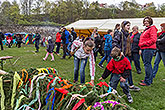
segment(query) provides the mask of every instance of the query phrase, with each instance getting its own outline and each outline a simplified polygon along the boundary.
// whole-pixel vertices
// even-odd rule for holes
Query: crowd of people
[[[72,27],[70,33],[65,27],[61,27],[60,31],[56,33],[55,42],[54,45],[53,38],[51,35],[48,38],[48,42],[46,52],[46,56],[42,59],[45,61],[50,53],[52,57],[51,61],[54,61],[53,53],[59,55],[61,46],[62,46],[63,52],[61,59],[66,59],[67,55],[69,59],[74,55],[74,83],[78,82],[79,69],[80,71],[80,81],[83,85],[85,82],[85,69],[87,61],[89,57],[90,74],[91,78],[91,83],[94,84],[95,68],[96,68],[95,63],[99,52],[102,57],[101,61],[96,65],[104,70],[103,62],[106,61],[107,65],[100,79],[98,80],[106,79],[111,74],[110,82],[110,86],[115,89],[116,89],[119,82],[121,87],[123,90],[124,94],[126,94],[129,102],[132,104],[133,100],[129,91],[140,91],[140,88],[134,85],[133,81],[133,77],[131,65],[132,61],[133,61],[138,74],[141,74],[140,56],[141,57],[145,68],[145,78],[139,82],[139,86],[148,86],[152,84],[158,70],[160,61],[162,60],[165,68],[165,23],[160,24],[162,32],[157,33],[158,29],[154,25],[153,21],[151,17],[147,16],[142,22],[145,27],[144,31],[141,34],[138,30],[138,26],[133,26],[131,33],[130,30],[131,23],[128,21],[124,21],[120,24],[116,24],[114,31],[108,30],[106,35],[101,36],[97,30],[98,29],[94,29],[92,35],[85,38],[77,35]],[[38,31],[35,37],[35,42],[36,52],[39,52],[39,43],[41,36]],[[2,41],[4,37],[2,32],[0,32],[0,38],[1,50],[3,50]],[[151,63],[154,53],[156,53],[155,61],[154,66],[153,68]],[[43,38],[43,45],[45,45],[45,38]],[[54,51],[55,44],[57,49]]]

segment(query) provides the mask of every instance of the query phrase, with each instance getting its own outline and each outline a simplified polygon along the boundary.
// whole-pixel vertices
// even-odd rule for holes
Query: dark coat
[[[120,31],[116,29],[114,32],[114,36],[116,36],[119,32]]]
[[[98,36],[94,38],[95,48],[99,48],[101,45],[102,41],[100,37],[101,36]]]
[[[71,41],[74,41],[77,37],[77,35],[75,31],[71,31],[71,35],[73,36],[73,40]]]
[[[0,33],[0,41],[4,40],[5,38],[3,33],[1,31]]]
[[[54,44],[52,40],[50,40],[52,39],[48,40],[47,50],[48,51],[46,52],[53,53],[54,48]]]
[[[18,43],[22,43],[22,37],[20,36],[21,37],[16,37],[17,44]]]
[[[40,34],[37,33],[35,37],[35,45],[39,45],[39,41],[41,38]]]
[[[140,47],[138,46],[140,38],[140,33],[138,33],[134,35],[133,39],[133,43],[131,43],[131,52],[135,52],[138,53],[140,49]],[[129,35],[132,36],[132,33]]]
[[[114,37],[112,41],[112,45],[113,49],[115,47],[121,48],[120,49],[124,54],[126,56],[130,56],[130,52],[127,52],[127,50],[128,50],[132,51],[131,50],[126,48],[130,46],[127,45],[131,42],[129,42],[130,37],[129,39],[129,33],[124,31],[122,28],[121,32],[118,32]],[[122,34],[123,36],[123,44],[122,41]],[[123,51],[122,48],[122,44],[123,46]]]
[[[158,38],[157,42],[156,43],[157,49],[161,52],[165,52],[165,33],[162,33]]]

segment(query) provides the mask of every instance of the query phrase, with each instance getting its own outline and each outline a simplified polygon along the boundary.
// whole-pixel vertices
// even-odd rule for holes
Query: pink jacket
[[[152,49],[156,49],[157,34],[157,30],[158,31],[156,27],[155,26],[151,26],[151,27],[146,28],[142,34],[141,34],[139,42],[139,47],[142,49],[148,49],[148,48]]]

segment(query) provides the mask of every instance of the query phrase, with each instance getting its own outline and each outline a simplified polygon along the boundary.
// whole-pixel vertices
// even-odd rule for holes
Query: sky
[[[165,0],[136,0],[136,2],[142,5],[146,4],[144,3],[149,3],[154,2],[155,6],[158,6],[158,4],[161,4],[165,3]],[[106,3],[110,5],[113,4],[118,4],[123,1],[127,1],[125,0],[86,0],[90,2],[90,3],[94,1],[98,1],[100,3]],[[1,2],[6,1],[7,1],[7,0],[0,0]],[[10,0],[9,0],[8,1],[12,1],[11,2],[15,0]],[[19,2],[21,0],[16,0],[17,1]],[[49,0],[52,1],[57,1],[55,0]],[[131,0],[126,0],[129,1],[133,1]]]
[[[136,2],[142,5],[146,4],[144,3],[149,3],[154,2],[154,3],[157,7],[158,4],[162,4],[165,3],[165,0],[136,0]],[[127,1],[131,2],[133,0],[88,0],[88,1],[92,2],[94,1],[98,1],[100,3],[115,4],[118,4],[123,1]]]

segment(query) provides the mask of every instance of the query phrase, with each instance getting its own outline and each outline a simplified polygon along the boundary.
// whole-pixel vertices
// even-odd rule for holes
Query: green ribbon
[[[3,88],[3,80],[1,75],[0,80],[0,85],[1,97],[1,110],[5,110],[5,105],[4,104],[5,100],[5,96]]]

